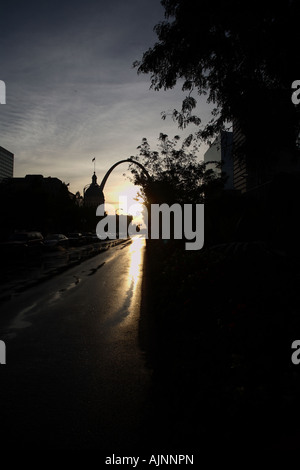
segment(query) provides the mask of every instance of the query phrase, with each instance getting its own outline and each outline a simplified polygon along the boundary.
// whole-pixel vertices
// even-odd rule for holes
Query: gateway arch
[[[104,176],[100,185],[100,189],[102,192],[103,194],[104,187],[106,183],[109,176],[116,166],[117,166],[123,163],[129,163],[127,162],[133,163],[139,166],[143,171],[147,177],[150,182],[151,178],[148,172],[144,166],[140,163],[130,158],[127,159],[121,160],[116,163],[113,165],[111,167]],[[104,193],[103,196],[104,198]]]
[[[142,164],[136,161],[131,158],[127,158],[129,159],[124,159],[119,161],[112,165],[103,178],[100,185],[97,184],[97,177],[95,171],[92,177],[92,183],[86,186],[83,191],[85,204],[87,206],[93,207],[104,204],[105,200],[104,195],[104,188],[108,178],[113,170],[119,165],[123,163],[132,163],[140,167],[147,178],[150,182],[151,178],[146,168]]]

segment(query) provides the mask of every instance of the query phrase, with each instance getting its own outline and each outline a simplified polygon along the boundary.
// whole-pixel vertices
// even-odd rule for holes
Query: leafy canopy
[[[222,187],[224,182],[220,175],[212,169],[207,169],[207,165],[202,161],[197,161],[197,152],[198,146],[195,140],[191,135],[184,140],[180,147],[179,144],[179,135],[170,140],[168,135],[161,133],[158,140],[158,150],[152,150],[146,138],[143,138],[141,144],[138,148],[138,154],[131,158],[142,164],[147,170],[151,176],[151,181],[148,180],[142,170],[135,165],[131,164],[130,167],[132,175],[132,180],[134,184],[141,186],[143,199],[148,203],[166,203],[170,204],[177,203],[183,204],[190,203],[198,203],[203,202],[208,195]]]
[[[173,117],[181,129],[191,122],[200,124],[200,119],[192,114],[197,104],[192,92],[201,95],[207,95],[207,101],[215,106],[210,123],[198,131],[198,137],[207,140],[225,127],[228,122],[237,117],[245,134],[252,134],[254,126],[259,129],[266,124],[266,115],[270,126],[264,132],[267,141],[275,136],[278,140],[277,130],[281,130],[282,138],[286,143],[294,141],[296,117],[295,108],[291,102],[291,84],[298,76],[297,50],[300,6],[299,0],[252,0],[248,3],[237,0],[161,0],[162,5],[165,9],[165,20],[156,25],[154,29],[159,40],[143,54],[142,60],[134,63],[139,73],[151,73],[151,87],[157,90],[173,88],[177,82],[181,82],[183,90],[187,92],[180,111],[174,110]]]

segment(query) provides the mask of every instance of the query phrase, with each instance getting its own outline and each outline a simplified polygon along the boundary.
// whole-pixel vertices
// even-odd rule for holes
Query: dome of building
[[[92,182],[86,190],[85,189],[84,196],[84,203],[85,205],[90,207],[99,205],[104,204],[104,195],[100,187],[97,183],[97,177],[95,173],[95,171],[92,177]]]

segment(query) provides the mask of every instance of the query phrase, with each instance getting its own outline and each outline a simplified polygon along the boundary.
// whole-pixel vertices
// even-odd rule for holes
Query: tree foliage
[[[217,172],[207,166],[203,161],[199,162],[197,158],[198,145],[192,135],[187,137],[180,146],[179,141],[179,135],[170,140],[168,135],[161,133],[159,136],[157,150],[152,150],[147,139],[143,137],[141,145],[138,148],[139,153],[134,157],[131,158],[141,163],[147,170],[151,176],[151,182],[147,179],[141,169],[135,165],[131,164],[130,167],[134,184],[141,186],[143,199],[148,203],[165,203],[172,204],[177,202],[181,204],[188,203],[199,203],[204,201],[204,198],[223,187],[224,181]]]
[[[291,101],[291,85],[298,77],[297,49],[300,5],[299,0],[253,0],[247,3],[236,0],[161,0],[162,5],[165,9],[165,20],[154,26],[158,41],[143,54],[142,60],[134,63],[139,73],[146,73],[151,75],[151,87],[157,90],[173,88],[178,82],[182,83],[182,89],[188,93],[183,102],[181,110],[174,110],[173,117],[181,129],[190,123],[200,124],[200,119],[193,115],[196,105],[193,93],[207,96],[207,101],[214,106],[210,122],[204,127],[199,128],[198,137],[207,140],[225,127],[228,122],[237,118],[245,136],[252,136],[253,148],[262,155],[267,150],[276,153],[280,147],[294,151],[299,120],[295,107]]]

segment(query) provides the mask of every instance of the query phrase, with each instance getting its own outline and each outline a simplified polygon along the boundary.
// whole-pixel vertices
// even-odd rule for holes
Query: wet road
[[[136,236],[132,242],[117,246],[20,295],[0,306],[0,338],[6,342],[7,364],[0,367],[1,387],[0,391],[1,415],[1,447],[11,449],[101,449],[105,450],[136,449],[140,447],[150,380],[149,371],[145,366],[143,354],[139,346],[138,335],[141,293],[141,286],[145,240]]]

